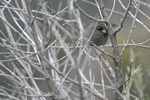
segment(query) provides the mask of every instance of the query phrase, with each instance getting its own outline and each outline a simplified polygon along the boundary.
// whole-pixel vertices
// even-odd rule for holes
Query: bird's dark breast
[[[108,33],[104,33],[104,37],[108,37]]]
[[[108,34],[106,33],[102,34],[98,34],[100,35],[96,34],[93,34],[92,38],[91,36],[91,41],[94,41],[92,42],[98,46],[103,45],[107,42],[108,38]],[[106,34],[106,35],[105,36],[105,34]]]

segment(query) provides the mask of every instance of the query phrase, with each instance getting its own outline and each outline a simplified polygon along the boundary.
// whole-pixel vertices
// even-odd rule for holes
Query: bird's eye
[[[100,30],[102,28],[98,26],[97,29]]]

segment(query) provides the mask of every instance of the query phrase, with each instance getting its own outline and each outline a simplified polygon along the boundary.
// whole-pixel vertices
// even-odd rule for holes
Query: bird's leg
[[[99,58],[103,57],[105,60],[105,54],[102,52],[99,56]],[[104,51],[104,46],[103,44],[102,51]]]

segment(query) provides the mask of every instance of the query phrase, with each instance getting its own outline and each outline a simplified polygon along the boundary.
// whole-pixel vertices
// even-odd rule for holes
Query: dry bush
[[[146,95],[145,88],[147,86],[144,82],[142,69],[140,63],[145,63],[144,67],[150,63],[142,62],[149,59],[149,51],[143,53],[143,50],[150,50],[149,42],[150,38],[149,37],[150,29],[149,27],[150,15],[149,11],[150,7],[150,2],[147,0],[144,1],[136,0],[73,0],[1,0],[0,3],[0,49],[0,73],[1,77],[0,88],[0,99],[19,100],[96,100],[149,100],[149,95]],[[96,23],[97,22],[107,23],[109,36],[109,40],[103,48],[89,45],[89,40],[84,37],[84,34],[89,30],[88,26],[92,23]],[[118,25],[114,28],[112,28],[112,23]],[[142,59],[137,62],[136,58]],[[104,56],[98,56],[102,54],[103,52]],[[144,61],[141,56],[138,55],[143,55]],[[125,73],[122,73],[123,69]]]

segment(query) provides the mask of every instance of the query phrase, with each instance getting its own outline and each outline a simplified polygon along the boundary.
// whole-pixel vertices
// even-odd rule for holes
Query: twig
[[[127,7],[124,14],[122,20],[121,18],[121,22],[119,26],[118,25],[118,29],[117,27],[113,32],[114,35],[116,35],[116,33],[120,31],[122,28],[125,20],[130,9],[131,8],[132,0],[130,0],[128,3]]]
[[[97,47],[99,46],[97,46],[93,43],[90,41],[91,44],[97,49],[106,55],[114,59],[115,57],[108,53],[104,51],[99,48]]]
[[[79,9],[80,12],[88,18],[98,22],[102,22],[105,23],[107,21],[104,20],[98,19],[89,15],[82,10],[78,5],[75,0],[74,2],[75,6]]]
[[[59,71],[56,67],[52,66],[53,69],[60,75],[64,78],[65,78],[72,83],[77,84],[75,85],[79,85],[79,83],[68,77]],[[96,91],[95,89],[93,92],[93,95],[99,98],[100,99],[105,100],[109,100],[107,98],[103,97],[103,95],[97,92]],[[83,85],[84,89],[86,89],[89,93],[91,91],[90,88],[86,87],[88,86]],[[51,66],[50,62],[46,59],[43,59],[47,62],[49,62],[47,63]]]
[[[130,71],[129,76],[127,80],[120,85],[122,86],[128,82],[130,80],[131,76],[131,72],[133,60],[131,60],[130,67]]]
[[[101,60],[107,69],[109,73],[113,80],[114,82],[115,80],[115,74],[112,68],[109,63],[105,58],[103,59],[101,59],[99,55],[102,54],[99,52],[102,52],[98,50],[100,49],[98,48],[93,47],[94,50],[97,55],[99,56],[99,60]]]
[[[138,13],[139,5],[138,8],[136,10],[135,16],[133,20],[132,24],[129,35],[128,36],[127,40],[120,54],[122,57],[122,55],[124,52],[126,48],[126,46],[128,43],[131,36],[132,32],[134,28],[135,20],[136,22],[136,17]]]

